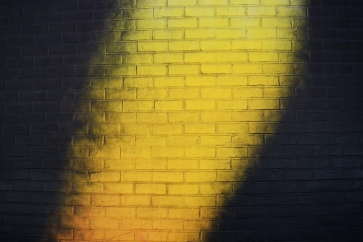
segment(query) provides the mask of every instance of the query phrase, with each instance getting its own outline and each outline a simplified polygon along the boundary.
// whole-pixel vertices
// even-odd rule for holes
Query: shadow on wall
[[[331,1],[310,1],[308,9],[308,40],[303,43],[295,42],[295,47],[308,54],[308,72],[289,76],[281,76],[280,80],[290,78],[294,91],[295,97],[280,99],[282,115],[278,133],[264,136],[265,143],[256,154],[252,154],[257,161],[253,166],[244,172],[245,178],[234,192],[234,196],[225,204],[216,221],[216,232],[204,234],[207,242],[225,241],[363,241],[363,213],[362,209],[363,195],[362,189],[363,169],[363,124],[362,41],[363,37],[362,24],[363,1],[347,1],[343,0]]]
[[[113,11],[113,8],[122,8],[133,1],[25,1],[13,1],[7,0],[0,3],[0,56],[1,120],[0,205],[0,241],[58,241],[52,237],[55,233],[60,238],[70,238],[73,226],[55,231],[63,222],[60,217],[66,218],[74,213],[71,206],[64,206],[66,197],[62,196],[73,189],[70,180],[88,178],[91,171],[79,169],[72,158],[70,151],[74,141],[72,135],[87,134],[87,122],[91,122],[103,115],[95,112],[91,114],[91,100],[103,99],[102,91],[91,90],[91,81],[102,82],[105,75],[104,67],[92,67],[92,56],[105,53],[106,44],[102,42],[107,25],[106,18],[120,19],[121,11]],[[86,146],[80,153],[89,152]]]

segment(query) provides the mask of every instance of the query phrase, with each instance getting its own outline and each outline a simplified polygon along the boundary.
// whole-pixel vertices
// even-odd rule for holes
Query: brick
[[[214,9],[212,8],[207,8],[200,7],[196,8],[185,8],[185,16],[189,17],[204,16],[213,16],[214,14]]]
[[[169,74],[174,75],[178,75],[195,74],[199,74],[199,66],[197,65],[170,65],[169,68]]]
[[[136,193],[145,194],[166,194],[166,185],[164,184],[136,184]]]
[[[182,17],[183,15],[183,8],[155,8],[154,11],[154,17]]]
[[[183,54],[173,53],[167,53],[163,54],[154,54],[154,62],[157,63],[179,63],[183,62]]]
[[[169,40],[178,39],[182,39],[183,37],[183,31],[181,30],[154,30],[153,33],[153,38],[156,39],[165,39]]]
[[[201,134],[208,133],[215,133],[215,125],[213,124],[185,124],[185,133],[197,133]]]
[[[137,45],[137,50],[140,51],[166,51],[167,49],[167,42],[163,41],[157,41],[147,42],[139,41]]]
[[[200,49],[199,45],[199,41],[170,41],[169,44],[169,50],[173,51],[190,50],[198,50]]]

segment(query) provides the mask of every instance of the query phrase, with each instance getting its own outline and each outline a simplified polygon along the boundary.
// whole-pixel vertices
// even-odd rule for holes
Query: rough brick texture
[[[363,4],[361,0],[86,0],[62,1],[40,0],[3,0],[0,4],[0,106],[1,110],[0,241],[143,241],[208,242],[231,241],[363,241],[363,201],[363,64]]]

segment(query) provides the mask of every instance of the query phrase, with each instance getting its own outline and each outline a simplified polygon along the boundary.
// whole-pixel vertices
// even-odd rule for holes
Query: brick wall
[[[0,3],[0,67],[1,108],[0,241],[7,241],[288,241],[359,241],[363,239],[362,188],[363,122],[362,73],[363,39],[362,18],[363,2],[359,0],[128,0],[73,1],[7,0]]]

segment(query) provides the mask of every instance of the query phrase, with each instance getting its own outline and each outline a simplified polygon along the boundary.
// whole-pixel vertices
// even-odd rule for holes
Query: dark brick
[[[80,33],[74,32],[76,33],[67,33],[63,34],[63,37],[62,42],[65,43],[83,43],[83,44],[90,41],[90,37],[89,33]]]
[[[9,23],[12,25],[27,25],[34,24],[35,22],[35,16],[33,15],[18,15],[14,16],[10,16],[9,19]]]
[[[101,66],[91,66],[89,67],[77,67],[76,70],[76,76],[79,77],[104,77],[106,73],[105,68]]]
[[[82,135],[88,134],[88,130],[86,126],[82,124],[61,124],[60,127],[60,134],[65,135],[75,134]]]
[[[43,168],[46,169],[71,169],[72,165],[70,160],[69,159],[59,158],[48,158],[43,161]],[[65,183],[70,185],[72,185],[68,183],[66,181]],[[44,183],[43,184],[44,186]],[[44,191],[44,188],[43,189]]]
[[[32,14],[45,13],[49,11],[49,9],[48,4],[33,4],[31,5],[23,5],[22,8],[22,14]]]
[[[267,231],[266,233],[266,237],[267,241],[297,241],[297,237],[298,233],[297,231],[288,231],[288,228],[284,227],[284,224],[283,226],[284,230],[277,230]]]
[[[323,121],[327,120],[327,115],[325,111],[300,111],[296,112],[296,119],[298,122],[302,122],[319,121]]]
[[[30,178],[28,170],[23,170],[19,169],[15,170],[6,169],[2,169],[2,179],[9,180],[28,180]]]
[[[63,22],[63,14],[61,13],[49,13],[45,14],[37,14],[36,17],[36,23],[39,24],[51,24],[56,23]]]
[[[91,66],[92,62],[92,56],[90,55],[76,55],[72,56],[65,56],[63,62],[65,66]]]
[[[2,92],[0,98],[0,102],[12,102],[16,101],[17,97],[17,93],[15,92]]]
[[[23,191],[40,191],[41,189],[41,183],[39,182],[21,181],[17,181],[15,182],[14,183],[14,190]]]
[[[77,23],[77,32],[90,32],[101,31],[105,29],[105,23],[101,21],[93,21],[91,26],[89,23],[90,22],[85,22]],[[96,42],[98,40],[92,40],[92,42]],[[102,34],[106,35],[105,33]]]
[[[49,25],[49,32],[52,33],[60,33],[75,32],[77,28],[75,23],[57,23]]]
[[[15,145],[14,138],[15,137],[10,135],[8,136],[3,135],[1,136],[0,137],[0,145],[3,146],[11,146]]]
[[[49,46],[49,54],[52,55],[72,55],[76,53],[76,45],[74,44],[63,44],[61,45],[53,45]]]
[[[31,156],[34,157],[59,157],[59,151],[58,147],[43,147],[39,146],[41,147],[31,147]]]
[[[62,2],[58,3],[51,3],[50,6],[50,12],[64,12],[75,11],[77,8],[77,2]]]
[[[104,11],[106,10],[100,11],[94,11],[93,20],[118,20],[123,19],[124,15],[124,10],[120,9],[111,9],[111,10]]]
[[[30,26],[22,26],[21,29],[21,34],[24,35],[31,35],[40,34],[44,34],[48,33],[48,26],[46,25],[32,25]]]
[[[113,0],[107,0],[107,8],[111,9],[124,8],[129,8],[134,7],[134,1],[132,0],[126,0],[119,2],[121,1]]]
[[[64,21],[70,22],[85,21],[91,21],[93,17],[93,15],[92,11],[73,11],[75,12],[64,13]]]
[[[77,10],[79,11],[88,10],[96,10],[105,9],[106,7],[106,2],[104,1],[91,1],[87,0],[85,1],[80,1],[78,2],[78,6]]]
[[[311,124],[312,123],[287,123],[287,122],[282,124],[282,129],[283,133],[308,133],[312,132],[313,128]]]
[[[329,142],[329,135],[327,134],[318,134],[312,133],[314,134],[300,134],[297,136],[298,144],[328,144]]]
[[[46,55],[48,54],[48,50],[47,46],[26,46],[24,47],[23,47],[21,52],[23,56],[41,56]]]
[[[311,17],[316,17],[320,18],[329,17],[335,17],[336,15],[336,8],[328,7],[317,7],[313,6],[315,7],[308,7],[308,16]]]
[[[46,123],[72,123],[73,121],[74,114],[73,113],[69,113],[61,112],[60,113],[48,112],[46,115]]]
[[[75,96],[74,91],[61,91],[55,90],[53,91],[48,91],[47,94],[47,98],[45,98],[49,101],[70,101],[75,100]]]
[[[315,202],[318,204],[342,204],[344,201],[344,195],[340,193],[317,193],[319,194],[315,194]]]
[[[25,136],[16,136],[15,140],[15,144],[18,146],[38,146],[43,144],[43,137],[41,136],[37,136],[31,135],[33,136],[27,135]]]
[[[33,107],[33,111],[36,112],[54,112],[61,111],[61,103],[59,102],[34,102]]]
[[[363,144],[358,144],[356,145],[344,145],[344,155],[363,155]]]
[[[17,57],[19,58],[7,58],[6,67],[9,68],[28,68],[33,66],[33,58],[25,57],[26,58],[21,58]]]
[[[11,191],[5,191],[7,192],[3,192],[2,200],[8,202],[25,202],[29,201],[29,195],[28,193]]]
[[[77,54],[104,54],[106,51],[105,44],[101,43],[86,43],[88,44],[77,45]]]
[[[47,69],[47,78],[66,78],[75,77],[75,70],[74,68],[58,67],[52,67]]]
[[[38,204],[48,203],[46,204],[55,203],[59,203],[60,199],[60,195],[58,193],[46,192],[48,193],[41,192],[43,193],[34,193],[30,194],[30,201],[34,203],[40,203]]]
[[[37,35],[33,37],[34,41],[34,44],[37,45],[54,44],[60,44],[61,42],[61,34],[49,34],[45,35]]]
[[[292,110],[301,109],[309,109],[311,104],[311,100],[307,99],[291,99],[285,98],[287,99],[283,99],[279,102],[282,104],[280,104],[282,109],[294,109]]]
[[[10,36],[8,39],[8,45],[11,46],[20,46],[31,45],[33,44],[33,40],[32,36]]]
[[[30,152],[30,151],[29,147],[25,146],[3,146],[2,149],[2,155],[5,156],[9,156],[16,157],[14,156],[20,157],[24,157],[29,156]]]
[[[61,88],[61,79],[43,79],[39,80],[34,80],[33,83],[33,89],[36,90],[53,90],[57,89],[57,90]]]
[[[15,134],[19,135],[24,134],[29,134],[29,125],[23,124],[4,124],[2,125],[3,129],[3,134]]]
[[[38,169],[42,167],[42,163],[40,159],[25,157],[24,158],[20,157],[18,158],[16,158],[14,162],[14,168],[19,169]]]
[[[38,135],[53,135],[58,134],[58,129],[59,131],[58,125],[54,124],[33,124],[35,125],[31,125],[31,134]]]
[[[67,146],[72,145],[72,137],[68,136],[45,136],[44,139],[44,143],[45,145],[54,146]]]
[[[337,8],[337,12],[339,17],[348,18],[361,18],[362,16],[361,14],[363,10],[363,8],[359,7],[351,7],[349,8]]]

